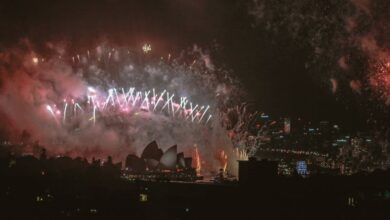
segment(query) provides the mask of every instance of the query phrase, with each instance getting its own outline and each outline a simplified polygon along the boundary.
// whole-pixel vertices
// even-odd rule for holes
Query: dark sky
[[[63,41],[69,43],[75,50],[93,47],[98,42],[104,40],[117,45],[138,46],[145,42],[151,42],[155,51],[165,54],[169,52],[176,53],[195,44],[205,47],[209,46],[215,41],[224,48],[215,58],[218,63],[223,63],[232,68],[252,97],[251,100],[262,110],[276,116],[299,116],[312,120],[326,119],[341,123],[352,128],[362,123],[362,119],[352,105],[347,106],[342,102],[337,102],[335,96],[331,94],[329,87],[325,86],[304,67],[310,53],[284,35],[277,36],[269,34],[260,28],[253,27],[253,18],[248,15],[248,1],[206,0],[189,1],[185,0],[142,0],[138,1],[122,0],[94,0],[74,1],[66,0],[62,1],[44,0],[37,1],[3,0],[0,7],[0,48],[4,48],[15,43],[22,38],[27,38],[36,45],[42,45],[48,41]]]

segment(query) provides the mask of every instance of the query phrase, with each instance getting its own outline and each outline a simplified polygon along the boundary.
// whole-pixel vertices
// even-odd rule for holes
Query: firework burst
[[[389,105],[390,103],[390,60],[386,60],[382,62],[378,62],[373,66],[372,70],[373,68],[372,74],[369,75],[369,83],[377,95],[378,95],[380,99],[384,100],[387,105]]]
[[[0,103],[4,114],[12,123],[13,135],[26,129],[31,135],[31,141],[38,140],[53,154],[64,154],[72,156],[101,157],[111,155],[117,160],[122,160],[129,153],[139,154],[143,147],[152,140],[156,140],[164,146],[178,145],[181,151],[189,153],[193,151],[192,146],[196,145],[197,170],[215,170],[220,164],[213,155],[220,149],[224,150],[224,160],[232,160],[231,165],[237,160],[233,148],[246,140],[237,137],[247,137],[247,129],[255,116],[239,103],[246,97],[237,80],[230,76],[230,72],[219,67],[212,62],[210,56],[197,47],[178,57],[169,54],[160,57],[152,54],[150,45],[137,51],[124,48],[110,48],[106,46],[99,46],[95,49],[72,55],[67,54],[65,49],[53,50],[50,56],[40,56],[30,51],[10,51],[17,58],[10,69],[2,68],[2,77],[12,73],[12,77],[3,77]],[[230,162],[226,162],[223,168],[227,170]],[[10,63],[8,59],[1,59],[5,63]],[[29,108],[18,108],[21,104]]]

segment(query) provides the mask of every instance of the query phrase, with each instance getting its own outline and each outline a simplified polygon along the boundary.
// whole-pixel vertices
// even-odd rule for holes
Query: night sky
[[[252,1],[200,0],[195,1],[173,0],[143,0],[139,1],[113,0],[62,1],[43,0],[38,2],[30,1],[13,0],[11,1],[2,1],[0,8],[0,46],[2,50],[17,43],[24,38],[29,40],[38,50],[48,42],[65,42],[76,51],[90,48],[103,41],[120,46],[139,46],[146,42],[151,42],[155,53],[167,54],[168,53],[179,54],[181,50],[188,48],[195,44],[205,48],[218,44],[221,50],[212,55],[214,62],[232,69],[249,93],[248,101],[253,102],[258,109],[276,117],[283,116],[301,117],[316,121],[323,119],[341,123],[350,128],[356,128],[365,123],[365,112],[359,108],[359,101],[355,101],[356,97],[347,95],[337,96],[332,94],[329,83],[324,83],[323,78],[317,76],[321,71],[306,67],[313,55],[311,47],[300,43],[301,38],[290,37],[288,31],[270,32],[261,25],[255,25],[255,18],[248,12],[252,5]],[[312,30],[303,28],[303,32]]]

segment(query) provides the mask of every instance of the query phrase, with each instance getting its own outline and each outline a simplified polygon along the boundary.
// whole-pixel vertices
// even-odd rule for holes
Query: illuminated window
[[[147,202],[148,201],[147,194],[142,194],[141,192],[140,197],[140,202]]]

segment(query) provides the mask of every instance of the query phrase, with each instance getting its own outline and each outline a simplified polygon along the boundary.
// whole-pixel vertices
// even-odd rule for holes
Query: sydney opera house
[[[154,141],[149,144],[146,147],[142,152],[141,157],[131,154],[127,156],[125,164],[125,170],[123,174],[124,177],[131,180],[161,181],[194,181],[202,178],[198,176],[195,170],[192,166],[192,157],[185,157],[183,152],[177,153],[177,144],[169,148],[164,152],[160,149],[155,141]]]

